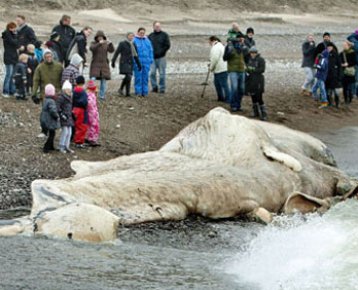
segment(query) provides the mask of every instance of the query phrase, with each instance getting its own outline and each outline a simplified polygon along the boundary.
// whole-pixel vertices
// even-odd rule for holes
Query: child
[[[75,120],[75,129],[74,140],[76,148],[84,148],[85,146],[84,144],[88,128],[88,112],[87,114],[88,97],[86,91],[84,90],[85,78],[81,75],[76,78],[76,86],[73,93],[73,112]]]
[[[59,144],[59,148],[61,153],[74,153],[74,151],[70,149],[70,144],[72,132],[72,127],[74,123],[72,115],[72,85],[67,79],[62,86],[62,93],[57,100],[57,104],[60,118],[61,128],[61,134]]]
[[[99,136],[99,129],[100,131],[99,122],[99,116],[97,104],[96,87],[94,80],[90,80],[87,85],[88,105],[87,109],[88,111],[88,126],[89,124],[87,139],[89,143],[90,146],[101,146],[98,142]]]
[[[48,84],[45,88],[45,98],[43,104],[41,115],[40,117],[41,127],[48,130],[48,137],[46,143],[44,144],[43,151],[44,153],[48,153],[51,151],[55,150],[54,145],[54,141],[56,129],[60,128],[59,116],[55,99],[55,88],[52,84]]]
[[[28,55],[22,53],[19,57],[19,61],[16,65],[14,71],[14,75],[13,75],[15,82],[16,91],[15,95],[17,100],[27,100],[26,95],[26,91],[27,77],[28,69],[27,65],[28,59]]]
[[[313,94],[315,100],[320,100],[321,104],[318,109],[324,108],[328,106],[327,93],[326,95],[325,83],[328,73],[328,59],[329,53],[327,49],[322,52],[322,53],[320,57],[316,66],[317,70],[316,77],[316,82],[312,89],[312,96]],[[320,89],[320,99],[317,95],[317,90]]]
[[[40,63],[43,61],[43,53],[44,51],[42,47],[42,42],[38,40],[35,43],[35,51],[34,51],[36,58],[39,64]]]
[[[32,90],[33,83],[33,79],[35,70],[39,63],[35,55],[35,47],[33,44],[29,44],[27,47],[28,62],[27,63],[28,67],[30,70],[27,75],[27,93],[30,95],[32,95],[31,88]]]

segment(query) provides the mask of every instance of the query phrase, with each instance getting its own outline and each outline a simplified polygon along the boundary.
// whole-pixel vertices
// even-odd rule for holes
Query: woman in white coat
[[[226,102],[230,103],[230,93],[228,83],[227,62],[223,60],[223,57],[225,49],[224,45],[221,42],[219,38],[215,36],[211,36],[209,39],[209,44],[211,45],[210,60],[210,71],[214,73],[214,82],[217,94],[218,100],[220,102]]]

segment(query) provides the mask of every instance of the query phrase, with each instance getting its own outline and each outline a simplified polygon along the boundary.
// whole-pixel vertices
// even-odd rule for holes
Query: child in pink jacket
[[[97,89],[94,81],[90,80],[87,84],[88,106],[87,105],[88,117],[88,124],[89,126],[87,136],[87,142],[88,140],[90,146],[101,146],[98,142],[100,129],[99,120],[99,114],[97,104]]]

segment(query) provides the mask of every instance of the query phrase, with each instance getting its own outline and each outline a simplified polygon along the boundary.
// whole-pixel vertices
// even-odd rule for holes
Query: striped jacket
[[[75,83],[76,79],[80,74],[79,68],[78,68],[70,63],[64,70],[62,74],[62,78],[61,82],[62,84],[67,80],[71,83],[73,88],[75,87]]]

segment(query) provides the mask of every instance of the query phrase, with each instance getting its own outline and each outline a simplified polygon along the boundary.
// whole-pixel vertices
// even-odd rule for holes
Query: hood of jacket
[[[98,42],[97,38],[98,40],[98,37],[103,37],[104,41],[105,40],[107,39],[103,31],[102,30],[98,30],[94,38],[96,42],[97,40]]]
[[[80,55],[76,53],[76,54],[73,55],[70,61],[70,65],[71,64],[77,67],[78,66],[83,62],[83,59]]]

